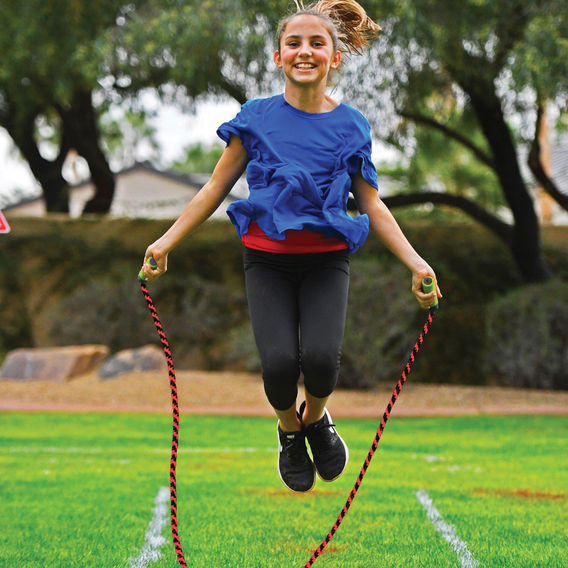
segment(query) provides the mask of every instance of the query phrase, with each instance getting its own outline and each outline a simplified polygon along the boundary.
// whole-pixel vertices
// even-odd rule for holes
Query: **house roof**
[[[180,183],[194,188],[200,189],[211,178],[210,174],[187,174],[170,170],[161,170],[156,168],[148,161],[135,163],[131,166],[114,173],[115,176],[123,175],[135,172],[143,172]],[[40,196],[23,199],[17,202],[9,204],[3,207],[3,211],[8,211],[13,208],[19,207],[37,202],[42,200],[44,196]],[[70,191],[80,189],[92,183],[92,178],[70,186]],[[243,189],[239,187],[235,193],[240,196]],[[229,198],[234,200],[241,197],[230,195]],[[240,185],[238,181],[236,186]]]
[[[115,173],[115,176],[127,174],[140,171],[161,177],[194,187],[200,188],[209,180],[210,176],[209,174],[187,174],[170,170],[161,170],[156,168],[148,161],[136,162],[131,166],[119,171]],[[92,183],[91,178],[77,184],[72,184],[71,190],[83,187]]]
[[[551,150],[551,170],[553,179],[561,193],[568,195],[568,144],[554,146]]]
[[[32,197],[23,199],[19,201],[2,206],[2,211],[10,211],[11,209],[34,203],[42,200],[44,196],[38,196],[36,197]]]

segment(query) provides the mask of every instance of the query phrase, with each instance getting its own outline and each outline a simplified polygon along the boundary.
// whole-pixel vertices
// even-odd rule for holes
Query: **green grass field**
[[[474,566],[497,567],[568,567],[566,488],[568,484],[568,426],[565,416],[485,416],[442,418],[397,418],[395,411],[357,497],[339,531],[315,566],[326,568],[413,567],[428,568]],[[90,567],[101,568],[140,566],[175,568],[177,563],[167,523],[156,525],[158,507],[154,501],[168,482],[171,420],[167,415],[119,414],[42,414],[4,413],[0,415],[1,526],[0,537],[0,566],[12,568]],[[378,424],[371,420],[341,420],[338,426],[351,451],[351,460],[346,474],[331,485],[319,481],[311,494],[297,495],[287,492],[276,474],[276,421],[260,418],[182,416],[181,449],[178,465],[179,525],[188,566],[223,568],[302,568],[328,531],[344,503],[365,458]],[[468,557],[459,554],[443,536],[444,531],[468,549]],[[152,519],[163,537],[146,542]],[[417,494],[430,496],[430,510],[420,502]],[[153,559],[147,548],[160,551],[160,558]]]

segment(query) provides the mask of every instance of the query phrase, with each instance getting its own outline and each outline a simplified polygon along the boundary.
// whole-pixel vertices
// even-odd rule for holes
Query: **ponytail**
[[[307,14],[319,16],[331,22],[334,28],[332,35],[335,43],[334,47],[345,53],[361,55],[365,47],[369,45],[370,41],[376,37],[381,29],[367,14],[364,8],[354,0],[319,0],[305,8],[302,0],[295,0],[298,11],[284,20],[280,25],[278,36],[278,46],[286,24],[296,15]]]

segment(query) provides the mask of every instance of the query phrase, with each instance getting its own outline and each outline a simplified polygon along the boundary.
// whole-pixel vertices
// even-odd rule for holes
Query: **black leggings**
[[[312,396],[322,398],[330,395],[335,388],[339,372],[341,348],[344,332],[349,280],[349,254],[346,250],[329,252],[304,254],[290,254],[272,253],[245,248],[244,257],[245,280],[250,314],[255,339],[260,355],[265,392],[271,405],[278,410],[286,410],[296,402],[300,370],[303,374],[305,387]]]

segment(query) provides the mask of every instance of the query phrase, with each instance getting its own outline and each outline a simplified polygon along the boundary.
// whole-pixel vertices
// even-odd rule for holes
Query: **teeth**
[[[297,64],[296,66],[297,68],[306,69],[310,69],[314,67],[313,65],[309,64]]]

